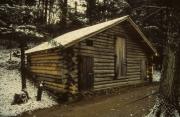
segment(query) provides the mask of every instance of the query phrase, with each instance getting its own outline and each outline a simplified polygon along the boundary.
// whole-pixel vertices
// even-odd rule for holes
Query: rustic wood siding
[[[87,46],[86,39],[78,43],[71,47],[71,49],[66,49],[60,52],[59,49],[45,51],[33,53],[28,55],[29,63],[29,68],[30,70],[38,81],[45,81],[45,86],[55,90],[64,91],[67,87],[67,82],[70,75],[72,81],[74,82],[76,86],[78,85],[79,69],[78,71],[79,55],[92,56],[94,59],[94,68],[93,66],[94,72],[94,90],[98,90],[103,89],[132,84],[145,82],[141,77],[141,59],[147,59],[147,52],[144,51],[142,40],[137,36],[131,35],[124,25],[118,25],[99,33],[87,39],[89,40],[93,40],[93,46]],[[115,39],[118,37],[122,37],[126,39],[126,59],[127,69],[126,75],[119,78],[115,80]],[[68,53],[72,53],[69,56]]]
[[[67,81],[67,79],[65,75],[67,73],[66,66],[62,63],[64,62],[63,57],[59,51],[57,50],[48,50],[50,51],[46,51],[38,52],[34,54],[29,54],[28,57],[28,68],[31,73],[33,77],[36,81],[43,81],[45,87],[60,91],[64,91],[65,85]]]
[[[141,46],[142,46],[140,40],[130,36],[128,36],[128,32],[125,30],[119,25],[120,26],[115,26],[110,29],[109,29],[87,39],[92,40],[93,40],[93,46],[91,47],[86,45],[86,40],[84,40],[77,44],[76,45],[74,49],[77,54],[78,55],[94,56],[94,90],[96,90],[119,86],[143,82],[141,78],[140,67],[141,59],[143,58],[147,58],[146,52],[144,50]],[[127,62],[127,75],[115,80],[114,81],[115,73],[115,38],[117,37],[122,37],[126,39],[126,46],[127,52],[126,50]]]

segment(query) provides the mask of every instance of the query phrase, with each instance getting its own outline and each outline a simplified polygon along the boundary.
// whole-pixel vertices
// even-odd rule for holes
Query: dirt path
[[[91,99],[78,102],[73,104],[57,106],[52,108],[37,111],[29,113],[25,113],[22,117],[144,117],[149,111],[149,109],[151,109],[153,105],[155,100],[155,96],[148,96],[147,95],[154,93],[157,89],[157,86],[152,85],[154,86],[146,86],[134,88],[130,89],[123,93],[121,93],[115,96],[105,97],[107,98],[101,97],[103,98],[99,97],[95,99]],[[140,99],[144,97],[146,96],[147,96],[147,97],[143,99]]]

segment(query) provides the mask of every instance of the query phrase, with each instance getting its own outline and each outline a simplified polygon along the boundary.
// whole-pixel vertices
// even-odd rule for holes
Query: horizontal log
[[[127,82],[128,81],[125,77],[125,79],[111,80],[107,81],[95,82],[94,85],[100,85],[109,84],[121,82]]]
[[[93,44],[94,45],[104,46],[109,47],[114,47],[114,43],[110,44],[111,43],[103,43],[95,41]]]
[[[132,45],[136,46],[139,46],[140,41],[136,40],[131,39],[133,38],[128,38],[127,44],[134,46]]]
[[[98,44],[94,43],[92,47],[87,46],[86,43],[82,43],[80,47],[81,49],[81,47],[84,48],[93,48],[97,49],[110,50],[114,50],[116,48],[112,45],[110,46],[109,44],[108,46],[103,44]]]
[[[140,53],[146,53],[144,49],[132,47],[131,46],[127,46],[126,48],[127,52],[131,52]]]
[[[130,58],[126,58],[127,62],[127,63],[131,64],[135,64],[140,63],[141,58],[132,59]]]
[[[116,58],[114,56],[110,56],[100,55],[94,55],[94,58],[104,59],[108,59],[113,60]]]
[[[114,79],[114,77],[110,76],[112,77],[108,77],[98,78],[94,78],[94,82],[101,82],[106,81],[110,81]]]
[[[94,66],[94,70],[114,70],[115,69],[113,65],[113,67],[100,67]]]
[[[31,72],[36,73],[44,74],[55,75],[61,75],[63,74],[59,71],[55,71],[41,70],[30,70]]]
[[[100,52],[107,52],[114,53],[114,49],[109,49],[97,48],[85,46],[84,47],[82,46],[79,48],[76,49],[83,49],[80,51],[85,50],[83,51],[87,50],[85,51],[91,51],[99,53]]]
[[[84,54],[87,55],[85,54],[90,55],[100,55],[109,56],[113,56],[116,54],[113,52],[109,52],[99,51],[95,51],[82,49],[80,51],[77,49],[76,48],[75,52],[80,54]]]
[[[103,74],[101,73],[110,74],[108,73],[113,74],[114,72],[114,70],[94,70],[94,73],[97,74]]]
[[[32,61],[47,60],[62,60],[63,59],[62,56],[58,56],[56,55],[54,56],[49,56],[39,57],[29,59]]]
[[[140,69],[140,65],[128,66],[127,64],[127,69]]]
[[[43,54],[31,55],[30,53],[29,57],[32,58],[38,58],[50,56],[60,56],[60,53],[59,52],[53,53],[48,52],[48,53]]]
[[[130,77],[126,80],[131,81],[141,80],[143,80],[139,77]]]
[[[30,69],[33,70],[44,70],[55,71],[59,71],[60,69],[60,67],[54,67],[40,66],[30,66]]]
[[[51,63],[53,64],[49,63],[45,63],[47,64],[41,63],[37,64],[39,63],[36,64],[34,63],[30,65],[33,67],[55,67],[64,68],[65,66],[61,64],[55,64]]]
[[[113,46],[107,46],[100,44],[94,44],[92,45],[96,48],[104,48],[114,50],[115,48],[115,46],[111,45]]]
[[[44,77],[38,76],[37,79],[39,81],[45,81],[55,83],[60,83],[61,84],[67,81],[67,79],[63,79],[59,78],[60,79],[49,77]]]
[[[131,56],[129,55],[134,56],[138,56],[136,55],[141,56],[147,56],[145,52],[140,52],[142,53],[138,52],[127,52],[127,55]]]
[[[118,82],[119,81],[115,82],[110,83],[112,82],[107,82],[100,84],[102,83],[97,84],[94,86],[94,90],[99,90],[97,89],[101,90],[99,89],[104,89],[116,87],[127,85],[138,84],[139,83],[143,83],[144,81],[138,79],[128,80],[124,79],[126,80],[122,81]]]
[[[113,73],[110,74],[110,73],[107,74],[94,74],[95,78],[99,78],[110,77],[114,77],[116,75]]]
[[[129,86],[130,85],[135,84],[144,83],[146,81],[140,80],[136,80],[132,81],[128,81]]]
[[[68,78],[67,74],[65,74],[63,73],[62,75],[58,75],[44,74],[38,73],[32,73],[37,76],[35,77],[42,78],[47,78],[61,80],[66,80],[67,76]],[[78,75],[79,74],[75,73],[73,75],[72,73],[72,78],[76,81],[77,81]]]
[[[31,61],[31,64],[49,64],[47,63],[52,64],[61,64],[63,63],[59,60],[42,60],[40,61]]]
[[[140,61],[128,62],[127,60],[127,67],[138,66],[140,66]]]
[[[107,63],[105,62],[110,63],[114,63],[115,61],[116,60],[110,59],[101,59],[97,58],[99,59],[95,58],[94,57],[94,62],[97,63]]]
[[[134,52],[132,51],[137,52],[144,52],[144,49],[138,48],[139,47],[134,47],[127,45],[126,49],[128,50],[126,51],[131,51]]]
[[[141,75],[141,73],[139,72],[127,72],[127,76],[134,75]]]
[[[133,70],[133,67],[137,67],[137,69],[140,69],[140,64],[138,63],[136,64],[127,64],[127,69],[131,69],[132,68]]]
[[[105,65],[109,64],[114,65],[114,62],[108,61],[96,61],[98,62],[94,61],[94,64],[99,64],[97,65],[103,64],[107,64]]]
[[[138,57],[131,58],[127,57],[126,60],[129,61],[139,61],[143,59],[141,58],[136,58]]]
[[[34,52],[27,55],[34,55],[32,56],[37,55],[38,55],[50,53],[56,53],[60,52],[60,49],[58,48],[53,48],[55,49],[44,50],[36,52]]]
[[[49,85],[45,84],[44,87],[58,92],[65,93],[67,92],[67,90],[62,88],[56,87]]]
[[[44,77],[57,79],[61,79],[62,77],[62,75],[54,75],[46,74],[36,73],[35,75],[38,77]]]
[[[112,87],[117,86],[121,86],[129,83],[127,82],[117,82],[108,84],[98,85],[94,85],[94,89],[103,88]]]
[[[129,59],[133,58],[131,59],[137,59],[137,58],[141,59],[141,60],[146,58],[146,56],[144,55],[140,55],[136,54],[138,55],[127,55],[128,60]]]
[[[124,30],[117,28],[113,28],[110,30],[108,30],[107,34],[111,34],[111,35],[115,33],[116,34],[120,35],[121,36],[125,36],[126,35]]]
[[[134,78],[139,78],[140,80],[140,74],[137,74],[133,75],[129,75],[125,76],[129,79]]]
[[[46,85],[47,85],[55,87],[64,89],[64,88],[68,87],[64,84],[53,83],[51,82],[45,81],[43,82],[45,86]]]
[[[140,68],[138,69],[127,69],[127,73],[132,73],[137,72],[141,72]]]
[[[112,64],[94,64],[94,68],[99,68],[104,67],[105,68],[110,67],[111,68],[115,66],[114,63]]]
[[[110,34],[106,33],[98,33],[100,34],[93,37],[90,37],[90,39],[95,41],[98,40],[112,41],[113,39],[113,35],[109,33]],[[103,35],[102,36],[102,34],[103,34]]]

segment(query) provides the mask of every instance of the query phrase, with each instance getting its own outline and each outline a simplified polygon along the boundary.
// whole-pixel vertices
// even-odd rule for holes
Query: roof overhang
[[[62,35],[52,40],[58,43],[60,43],[55,46],[54,46],[48,42],[45,42],[37,46],[26,51],[24,52],[27,54],[36,52],[40,51],[47,50],[59,47],[60,45],[64,47],[62,48],[66,48],[71,46],[83,40],[93,36],[112,27],[121,23],[121,22],[128,21],[139,34],[143,40],[152,51],[155,54],[153,55],[157,55],[157,51],[156,50],[150,42],[142,32],[140,29],[133,21],[129,16],[126,16],[119,18],[105,22],[91,26],[80,29],[73,31],[70,32]]]

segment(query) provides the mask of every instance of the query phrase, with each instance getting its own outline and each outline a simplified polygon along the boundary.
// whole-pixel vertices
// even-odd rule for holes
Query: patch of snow
[[[27,80],[27,91],[29,94],[30,98],[27,103],[18,105],[11,105],[15,93],[20,93],[21,91],[21,81],[20,72],[16,69],[10,70],[6,69],[6,67],[5,66],[9,58],[9,51],[5,50],[1,50],[0,53],[0,66],[1,64],[0,71],[0,110],[0,116],[15,116],[27,111],[32,111],[38,109],[47,108],[57,104],[47,93],[43,92],[42,99],[41,101],[36,101],[37,89],[31,82]],[[12,57],[12,60],[20,61],[19,58]]]
[[[153,108],[151,109],[149,114],[144,117],[156,117],[156,114],[159,110],[159,108],[162,102],[161,103],[162,99],[161,101],[158,97],[156,100],[156,102]],[[174,109],[171,116],[174,117],[180,117],[180,116],[177,110],[175,109]],[[160,117],[166,117],[165,112],[164,111],[160,113]]]
[[[161,77],[161,72],[159,71],[154,71],[153,74],[153,82],[159,82]]]

